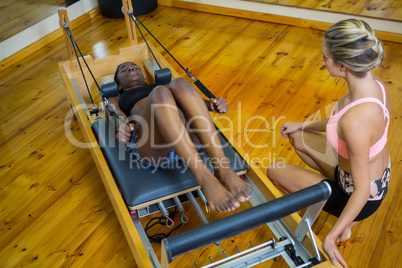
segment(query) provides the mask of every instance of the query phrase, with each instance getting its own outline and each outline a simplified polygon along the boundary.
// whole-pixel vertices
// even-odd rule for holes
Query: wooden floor
[[[66,7],[66,3],[65,0],[30,0],[28,1],[2,0],[0,4],[0,23],[1,27],[0,36],[0,42],[1,42],[24,30],[49,17],[55,14],[57,14],[57,10]]]
[[[6,69],[0,73],[0,178],[0,267],[136,267],[134,261],[89,151],[75,146],[68,139],[83,140],[77,121],[68,117],[69,108],[56,63],[67,59],[64,41],[60,38]],[[250,155],[250,161],[265,171],[270,162],[283,159],[292,164],[302,164],[287,142],[279,136],[278,127],[287,120],[304,120],[316,112],[325,114],[325,109],[347,92],[346,85],[342,80],[330,77],[321,60],[322,31],[164,7],[159,7],[156,11],[141,17],[142,21],[164,44],[178,60],[217,95],[225,97],[231,107],[228,114],[218,118]],[[402,223],[401,132],[402,74],[402,44],[384,42],[385,61],[375,72],[388,86],[393,110],[389,132],[389,146],[392,162],[392,171],[390,189],[380,209],[372,216],[354,226],[352,238],[338,246],[350,267],[402,267],[402,235],[400,231]],[[88,54],[101,58],[117,53],[117,48],[128,45],[123,19],[108,19],[99,15],[72,31],[84,55]],[[312,229],[322,241],[336,219],[323,211]],[[172,66],[178,66],[170,59]],[[283,267],[278,263],[273,267]]]
[[[0,4],[0,42],[7,39],[16,34],[32,26],[50,16],[57,13],[57,10],[66,6],[66,1],[62,0],[31,0],[28,2],[24,1],[6,0],[2,0]],[[272,4],[296,5],[300,7],[307,8],[316,9],[334,12],[339,12],[386,19],[400,21],[402,20],[402,1],[394,0],[386,0],[382,1],[372,0],[361,1],[339,0],[314,1],[310,0],[291,0],[287,1],[269,0],[244,0],[247,1],[255,1],[266,2]]]

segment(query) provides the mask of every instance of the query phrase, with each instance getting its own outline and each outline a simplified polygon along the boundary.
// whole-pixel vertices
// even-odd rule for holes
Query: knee
[[[288,137],[289,141],[293,147],[297,150],[301,149],[302,147],[302,143],[303,131],[295,131],[297,132],[290,133]]]
[[[276,187],[280,186],[280,174],[283,169],[286,168],[286,163],[284,162],[279,161],[275,161],[271,163],[267,170],[266,174],[267,176]]]
[[[160,86],[155,87],[149,95],[148,98],[152,103],[168,103],[172,101],[170,100],[174,100],[171,90],[166,86],[162,85],[158,85]]]
[[[195,90],[192,84],[185,79],[180,77],[175,79],[169,84],[169,86],[170,90],[174,93],[177,93],[175,92],[182,94],[195,92]]]

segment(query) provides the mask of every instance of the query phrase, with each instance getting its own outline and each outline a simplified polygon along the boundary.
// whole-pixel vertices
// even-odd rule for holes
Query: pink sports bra
[[[385,146],[387,142],[387,138],[389,122],[389,112],[386,107],[386,98],[385,89],[383,85],[378,81],[376,81],[380,86],[382,90],[384,103],[375,98],[371,97],[363,98],[353,102],[345,106],[342,110],[335,114],[334,115],[334,110],[327,124],[326,129],[327,138],[328,142],[333,146],[338,153],[340,155],[346,159],[348,159],[348,154],[347,150],[346,143],[338,137],[337,127],[340,119],[349,109],[353,107],[362,103],[374,102],[380,105],[383,111],[384,119],[387,118],[387,123],[383,135],[370,149],[369,158],[373,157],[382,151]]]

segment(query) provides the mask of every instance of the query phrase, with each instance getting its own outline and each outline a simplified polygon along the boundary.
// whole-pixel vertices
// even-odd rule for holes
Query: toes
[[[251,190],[249,187],[249,189],[241,191],[240,191],[235,195],[238,201],[243,202],[245,202],[249,200],[251,195]]]
[[[240,203],[234,198],[228,198],[225,203],[222,203],[215,206],[211,205],[211,209],[218,212],[228,212],[233,211],[240,207]]]
[[[236,196],[237,200],[241,202],[245,202],[249,200],[248,199],[244,194],[245,193],[238,193]]]
[[[235,199],[231,201],[234,206],[234,210],[235,209],[240,207],[240,203]]]
[[[232,199],[228,199],[226,203],[222,204],[223,208],[224,206],[224,211],[227,212],[233,211],[241,206],[240,205],[240,204],[236,199],[232,198],[234,199],[230,198]]]
[[[251,195],[251,191],[250,193],[245,191],[243,191],[238,194],[238,198],[241,198],[245,200],[243,201],[248,201]]]

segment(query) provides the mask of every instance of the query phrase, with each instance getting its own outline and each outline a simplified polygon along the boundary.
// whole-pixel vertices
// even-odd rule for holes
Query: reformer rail
[[[274,221],[282,218],[319,202],[327,200],[331,193],[330,186],[325,181],[321,183],[291,194],[279,198],[243,211],[188,231],[162,240],[167,258],[169,263],[174,259],[180,255],[201,247],[236,235],[266,223]]]

